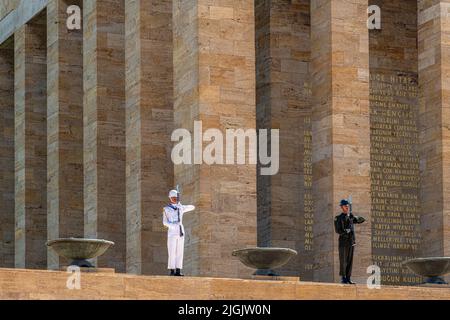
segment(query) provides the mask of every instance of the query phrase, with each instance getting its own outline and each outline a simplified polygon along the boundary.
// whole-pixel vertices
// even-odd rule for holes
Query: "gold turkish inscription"
[[[312,131],[309,129],[304,129],[304,136],[303,171],[304,181],[304,200],[303,198],[304,206],[304,250],[311,252],[313,249],[313,245],[314,239],[313,235],[314,213],[312,190]],[[304,128],[310,128],[311,121],[311,117],[304,117]]]
[[[418,151],[417,96],[418,92],[417,75],[413,74],[371,74],[370,79],[370,100],[371,148],[372,244],[374,263],[381,267],[382,275],[382,283],[387,284],[406,284],[419,282],[420,278],[410,273],[408,269],[402,266],[401,262],[414,256],[420,245],[420,204],[418,199],[419,189],[419,160]]]

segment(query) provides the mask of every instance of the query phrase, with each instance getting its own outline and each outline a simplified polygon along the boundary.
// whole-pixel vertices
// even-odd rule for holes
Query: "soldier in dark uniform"
[[[366,220],[361,217],[353,216],[350,210],[349,202],[346,200],[341,200],[340,205],[342,209],[342,213],[340,215],[336,216],[334,222],[335,226],[335,230],[339,235],[339,249],[340,271],[340,275],[342,279],[341,283],[348,284],[355,284],[351,280],[351,276],[353,260],[354,248],[356,244],[355,239],[355,235],[354,224],[358,224],[362,223]]]

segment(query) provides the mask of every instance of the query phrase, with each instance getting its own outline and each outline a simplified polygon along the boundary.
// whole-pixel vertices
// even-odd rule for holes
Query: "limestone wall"
[[[415,1],[374,1],[373,3],[383,8],[383,29],[370,31],[370,77],[371,169],[371,190],[373,223],[372,228],[372,250],[373,262],[381,267],[384,284],[414,283],[421,281],[405,267],[400,266],[403,260],[419,255],[421,236],[420,223],[421,202],[419,198],[420,181],[419,162],[419,126],[420,122],[418,92],[417,9]],[[434,185],[435,191],[439,189],[438,185]]]
[[[225,0],[83,0],[9,0],[0,2],[0,202],[0,248],[1,266],[27,268],[57,268],[62,262],[44,246],[47,239],[70,236],[105,238],[117,244],[96,262],[125,273],[165,274],[167,254],[161,211],[167,200],[167,191],[180,184],[183,202],[195,204],[197,209],[185,216],[186,236],[185,268],[188,274],[202,276],[244,277],[253,272],[230,255],[233,250],[249,246],[281,246],[296,249],[300,254],[280,271],[283,275],[301,275],[304,279],[332,282],[339,278],[337,236],[333,229],[333,217],[339,213],[338,200],[353,195],[355,213],[366,217],[366,223],[358,227],[353,277],[363,281],[368,265],[381,265],[385,284],[414,284],[421,280],[399,264],[411,256],[447,255],[450,247],[448,149],[448,68],[445,62],[449,26],[448,1],[410,0],[237,1]],[[175,165],[171,162],[173,128],[184,128],[194,135],[194,121],[202,121],[202,133],[209,129],[280,129],[280,170],[275,176],[261,176],[257,164],[230,165],[198,163]],[[64,27],[68,3],[82,7],[83,29],[69,31]],[[367,5],[376,4],[382,8],[382,30],[367,31]]]
[[[220,129],[223,133],[227,129],[255,129],[256,123],[255,83],[254,1],[235,2],[178,0],[174,2],[174,119],[176,128],[185,128],[194,134],[194,121],[202,121],[203,132],[209,128]],[[233,250],[256,245],[256,164],[234,165],[208,165],[202,162],[194,165],[175,165],[174,181],[184,188],[183,199],[196,205],[196,211],[186,215],[185,222],[187,229],[186,248],[186,269],[194,275],[232,276],[249,274],[250,270],[242,266],[231,254]]]
[[[298,251],[299,255],[281,270],[285,274],[300,275],[312,280],[313,258],[313,214],[311,182],[312,175],[311,150],[311,112],[310,61],[310,8],[309,1],[300,1],[293,3],[286,1],[258,1],[256,7],[257,97],[257,128],[262,129],[280,129],[280,164],[279,173],[274,176],[258,176],[258,245],[263,246],[288,247]]]

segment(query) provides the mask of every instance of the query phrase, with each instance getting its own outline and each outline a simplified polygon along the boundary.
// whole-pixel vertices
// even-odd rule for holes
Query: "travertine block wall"
[[[192,132],[194,120],[202,120],[204,130],[215,128],[223,130],[227,128],[256,128],[255,86],[254,1],[236,1],[176,0],[174,4],[174,99],[175,128],[186,128]],[[197,208],[195,212],[186,214],[185,223],[188,231],[186,245],[185,271],[193,275],[213,275],[228,277],[249,274],[250,270],[242,266],[239,261],[231,257],[232,250],[256,245],[256,165],[211,165],[200,164],[193,166],[175,166],[175,182],[183,187],[183,198],[186,203],[193,202]]]
[[[314,205],[314,240],[315,260],[314,281],[333,281],[339,278],[339,264],[337,242],[337,237],[333,229],[333,218],[340,212],[339,201],[351,194],[354,202],[358,204],[354,211],[364,216],[368,221],[358,229],[358,244],[356,248],[354,278],[366,279],[365,270],[371,263],[370,190],[370,138],[369,115],[369,63],[368,30],[366,25],[368,0],[347,1],[332,0],[328,1],[311,1],[311,66],[313,107],[312,124],[313,189]]]
[[[170,157],[172,146],[170,138],[173,127],[173,93],[172,22],[172,0],[153,1],[138,0],[126,2],[126,145],[127,163],[126,167],[127,185],[127,272],[141,274],[165,274],[167,270],[167,255],[166,232],[162,224],[162,208],[168,201],[167,195],[169,190],[174,188],[173,177],[173,164]]]
[[[125,182],[125,50],[124,42],[125,30],[125,0],[84,0],[83,5],[83,30],[84,34],[83,49],[83,67],[84,107],[83,111],[84,125],[84,229],[85,237],[90,237],[110,240],[115,242],[115,246],[104,255],[98,259],[98,266],[105,267],[114,267],[119,272],[124,272],[126,268],[126,205]]]
[[[311,114],[309,72],[310,48],[310,9],[309,0],[295,1],[275,0],[277,1],[257,1],[256,6],[257,84],[257,116],[259,128],[280,129],[280,170],[276,176],[258,176],[258,244],[262,246],[287,247],[297,250],[299,255],[279,272],[289,275],[299,275],[303,278],[312,278],[312,230],[308,230],[312,225],[312,213],[309,209],[312,196],[310,188],[311,163],[308,154],[308,139],[310,135]]]
[[[450,212],[448,192],[450,187],[450,152],[449,145],[450,133],[449,129],[450,113],[449,105],[450,101],[450,89],[449,84],[450,66],[448,59],[450,52],[448,45],[450,34],[450,1],[430,1],[418,0],[418,9],[419,91],[420,111],[420,157],[421,187],[420,194],[422,203],[421,224],[423,240],[422,247],[422,256],[448,256],[450,252]]]
[[[80,237],[84,236],[83,223],[84,219],[83,202],[83,54],[82,50],[83,34],[81,30],[73,30],[69,31],[66,25],[67,17],[67,9],[69,5],[77,5],[82,7],[82,0],[50,0],[47,9],[47,55],[48,92],[47,119],[48,136],[47,162],[48,170],[47,221],[48,239],[71,237]],[[48,268],[59,268],[58,256],[49,248],[48,253]],[[62,265],[67,264],[67,261],[61,261]]]
[[[18,30],[15,35],[15,266],[22,268],[47,268],[47,258],[45,242],[47,238],[47,182],[47,121],[47,93],[46,12],[44,11]]]
[[[419,194],[419,141],[418,132],[419,124],[418,81],[417,68],[418,64],[417,37],[417,3],[413,0],[376,0],[371,3],[382,7],[382,29],[370,31],[369,45],[370,59],[370,89],[371,157],[372,239],[372,250],[373,262],[381,268],[383,284],[413,284],[422,282],[420,278],[416,276],[406,267],[401,265],[402,261],[420,255],[419,246],[421,239],[420,220],[421,206]]]
[[[0,267],[14,267],[14,195],[14,98],[14,38],[12,37],[4,43],[0,45],[0,209]]]
[[[338,201],[352,194],[356,212],[368,220],[358,228],[354,279],[365,282],[367,265],[380,264],[384,273],[383,283],[414,283],[419,281],[400,266],[402,260],[412,256],[448,255],[450,225],[447,198],[449,178],[447,155],[448,43],[450,0],[382,0],[264,1],[198,0],[58,0],[22,2],[15,14],[7,16],[21,1],[11,0],[0,2],[0,30],[4,30],[2,39],[15,35],[0,46],[0,190],[1,194],[0,265],[33,268],[55,268],[65,263],[45,248],[45,240],[59,237],[80,236],[110,239],[117,244],[97,261],[100,267],[113,267],[119,272],[165,274],[167,253],[160,208],[167,202],[167,191],[179,183],[183,191],[182,202],[197,205],[197,211],[185,215],[186,241],[185,269],[187,274],[232,277],[247,275],[252,272],[230,256],[233,249],[256,245],[292,247],[300,254],[280,272],[320,281],[335,281],[338,277],[337,235],[333,231],[333,217],[339,213]],[[256,165],[173,165],[170,159],[172,129],[187,128],[193,134],[194,120],[202,120],[203,129],[269,128],[280,129],[280,170],[277,176],[260,176]],[[68,31],[65,25],[68,4],[83,7],[83,30]],[[378,4],[382,10],[382,30],[367,31],[367,5]],[[25,25],[19,26],[44,7],[48,8]]]

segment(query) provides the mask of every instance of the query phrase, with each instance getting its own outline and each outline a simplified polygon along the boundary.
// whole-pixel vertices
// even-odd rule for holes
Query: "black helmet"
[[[349,202],[345,199],[344,199],[340,201],[340,206],[344,206],[349,204]]]

